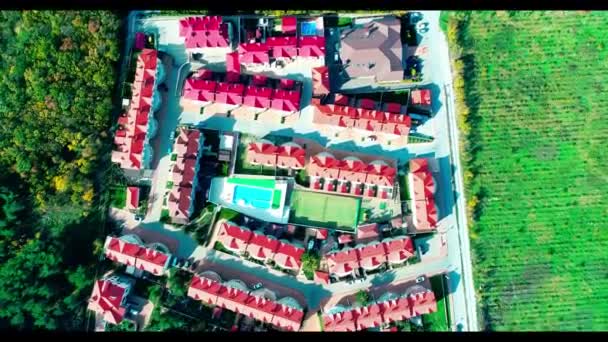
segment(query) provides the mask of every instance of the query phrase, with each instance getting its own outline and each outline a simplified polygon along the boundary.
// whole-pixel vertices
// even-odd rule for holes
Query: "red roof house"
[[[297,44],[295,36],[284,36],[282,37],[271,37],[266,40],[266,44],[272,51],[272,56],[275,58],[293,58],[297,56]]]
[[[410,237],[405,236],[397,239],[386,240],[382,242],[385,250],[388,262],[392,264],[398,264],[403,262],[415,255],[415,250],[414,245]]]
[[[169,255],[149,248],[144,248],[136,260],[135,267],[141,270],[147,271],[155,275],[161,275],[164,271],[168,263],[169,259]]]
[[[223,246],[229,250],[238,254],[242,253],[246,250],[246,246],[250,239],[251,239],[252,233],[249,229],[235,225],[229,222],[223,222],[220,226],[220,230],[218,234],[218,241],[222,243]]]
[[[329,94],[330,90],[330,84],[328,66],[320,66],[322,67],[312,68],[312,79],[313,95],[317,96]]]
[[[103,316],[104,321],[111,324],[119,324],[123,319],[126,313],[126,309],[123,304],[131,286],[130,283],[121,282],[111,278],[109,279],[97,280],[94,285],[93,291],[88,304],[88,309],[94,311]]]
[[[438,215],[434,200],[434,196],[435,186],[431,171],[428,166],[428,160],[419,158],[410,161],[410,170],[413,181],[412,187],[413,193],[415,224],[416,229],[423,230],[435,229],[438,221]]]
[[[324,331],[341,332],[352,332],[357,330],[356,321],[356,314],[357,314],[355,310],[349,310],[338,313],[332,314],[324,314],[323,317]]]
[[[362,225],[358,227],[357,228],[357,238],[358,240],[365,239],[371,239],[376,238],[379,236],[378,229],[378,224],[376,223],[372,223],[370,224]]]
[[[209,305],[215,305],[217,300],[218,293],[219,293],[222,286],[220,282],[211,279],[203,276],[194,275],[190,284],[187,295],[192,298],[206,303]]]
[[[136,210],[139,206],[139,201],[140,189],[137,187],[127,187],[127,194],[126,199],[127,209],[132,210]]]
[[[288,35],[294,35],[296,34],[297,22],[297,18],[294,16],[284,16],[286,17],[282,17],[282,24],[281,26],[283,34]]]
[[[257,165],[274,166],[277,164],[277,152],[278,148],[273,144],[267,141],[257,141],[259,142],[249,143],[246,158],[247,162],[253,165]]]
[[[241,313],[243,307],[245,303],[249,297],[248,292],[235,288],[228,286],[222,285],[218,294],[217,301],[217,305],[222,308],[227,309],[234,312]]]
[[[357,251],[353,249],[344,250],[328,254],[325,256],[327,260],[329,271],[329,273],[337,276],[338,277],[343,277],[352,274],[359,266],[358,255]]]
[[[271,88],[251,85],[245,88],[245,92],[243,104],[251,107],[260,108],[269,108],[270,106],[271,98],[273,90]]]
[[[280,242],[278,248],[275,253],[273,259],[277,265],[285,269],[291,269],[289,270],[299,271],[302,263],[302,256],[305,250],[303,248],[284,242]]]
[[[305,150],[298,145],[294,143],[285,143],[277,148],[277,166],[281,168],[300,169],[304,168],[305,162]]]
[[[320,271],[315,271],[314,274],[314,281],[318,284],[330,284],[330,282],[329,273]]]
[[[250,294],[242,306],[239,307],[239,312],[244,315],[266,323],[271,323],[274,313],[277,308],[277,304],[273,301],[262,297],[255,296]]]
[[[366,181],[369,184],[380,186],[393,187],[394,181],[396,174],[396,169],[385,164],[381,162],[372,162],[368,167],[368,173]]]
[[[278,327],[282,328],[288,331],[300,331],[301,323],[304,317],[304,312],[299,309],[293,308],[289,306],[281,304],[277,304],[277,307],[274,313],[271,323]]]
[[[244,84],[237,83],[233,83],[219,82],[217,86],[216,91],[215,101],[220,103],[232,105],[239,105],[243,103],[243,96],[245,88]]]
[[[384,319],[387,323],[394,322],[402,321],[408,319],[412,317],[409,301],[406,297],[400,297],[400,298],[389,300],[379,303],[383,310],[383,315]]]
[[[427,290],[429,291],[415,293],[409,296],[409,301],[412,312],[412,316],[420,316],[420,315],[432,313],[437,311],[437,305],[435,295],[433,291]]]
[[[415,106],[419,106],[430,107],[431,105],[431,93],[430,89],[417,89],[411,91],[410,104],[410,105]]]
[[[300,110],[300,91],[295,91],[279,89],[275,89],[272,96],[271,103],[271,108],[281,111],[292,112]]]
[[[365,183],[367,178],[367,170],[368,166],[357,158],[353,157],[348,157],[344,159],[339,161],[338,166],[340,170],[339,175],[339,180],[349,181],[353,183]]]
[[[362,330],[375,327],[378,327],[383,324],[384,321],[382,315],[382,307],[377,304],[372,304],[367,306],[356,308],[357,316],[356,322],[357,330]]]
[[[325,56],[325,38],[320,36],[301,36],[298,40],[298,44],[299,56],[306,57],[312,57],[317,58]]]
[[[309,176],[328,178],[333,179],[337,179],[340,171],[338,167],[338,160],[330,154],[325,152],[326,153],[320,153],[316,155],[311,157],[308,166],[308,172]]]
[[[234,51],[236,52],[227,53],[226,56],[226,66],[227,72],[232,72],[240,75],[241,71],[239,57],[238,52]]]
[[[267,44],[261,43],[244,43],[239,45],[237,50],[240,55],[240,59],[242,63],[248,64],[267,63],[269,62],[269,53],[268,55],[269,48]]]
[[[253,258],[261,261],[265,261],[272,258],[279,247],[280,243],[276,238],[259,233],[253,232],[250,240],[248,246],[247,244],[246,250],[249,254],[249,256]]]
[[[361,247],[356,249],[359,259],[360,266],[367,270],[372,270],[376,269],[382,265],[387,261],[384,248],[381,243],[376,243]]]
[[[226,23],[222,23],[222,18],[218,16],[204,16],[202,17],[188,17],[179,21],[179,35],[185,39],[185,44],[187,49],[217,47],[229,47],[229,37],[228,26]]]

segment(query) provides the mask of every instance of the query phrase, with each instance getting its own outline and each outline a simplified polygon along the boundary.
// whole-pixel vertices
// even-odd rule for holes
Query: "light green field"
[[[474,253],[475,286],[480,297],[480,311],[484,318],[482,328],[493,330],[577,330],[608,330],[608,104],[607,97],[608,53],[608,12],[561,11],[557,12],[472,12],[470,18],[462,17],[459,38],[466,85],[464,97],[470,107],[468,145],[465,152],[469,157],[467,168],[473,175],[468,184],[467,200],[478,197],[471,236]]]
[[[307,191],[294,190],[291,199],[291,205],[290,222],[304,225],[349,231],[355,231],[358,220],[359,211],[361,204],[361,199],[357,198],[324,194],[315,192]]]
[[[273,179],[268,179],[246,178],[236,177],[232,177],[228,178],[227,182],[233,184],[252,186],[270,189],[274,189],[277,182]]]

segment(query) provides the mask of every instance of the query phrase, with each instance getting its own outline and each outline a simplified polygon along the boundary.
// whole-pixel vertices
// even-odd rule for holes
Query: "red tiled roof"
[[[303,36],[298,38],[299,55],[305,57],[325,57],[325,38],[320,36]]]
[[[280,167],[287,168],[300,169],[304,167],[305,163],[305,155],[306,153],[304,149],[298,146],[291,144],[286,144],[278,147],[276,151],[278,156],[277,159],[277,165]]]
[[[358,330],[362,330],[374,327],[379,327],[383,322],[382,311],[382,307],[377,304],[373,304],[355,309],[357,313],[356,325]]]
[[[272,324],[285,329],[289,331],[299,331],[304,314],[302,310],[297,309],[281,304],[277,304],[277,307],[274,313],[272,320]]]
[[[328,284],[330,283],[329,274],[330,273],[319,271],[315,271],[314,274],[314,281],[319,284]]]
[[[319,239],[323,240],[327,238],[328,236],[328,231],[327,229],[323,229],[319,228],[316,233],[316,238]]]
[[[431,106],[431,93],[430,89],[415,89],[417,90],[412,90],[411,95],[411,105]]]
[[[405,297],[401,297],[393,300],[389,300],[379,303],[383,310],[383,314],[384,320],[388,323],[401,321],[412,318],[411,311],[409,300]]]
[[[359,100],[359,107],[365,109],[374,110],[376,107],[376,102],[370,99],[366,99],[364,98]]]
[[[334,314],[327,314],[323,315],[324,331],[343,332],[352,332],[357,330],[356,323],[356,313],[355,309],[346,311]]]
[[[195,299],[206,303],[213,306],[216,302],[218,293],[219,293],[221,288],[221,284],[214,280],[207,278],[203,276],[193,275],[191,283],[188,289],[188,296]]]
[[[137,187],[127,187],[127,203],[128,209],[137,209],[139,206],[139,199],[140,189]]]
[[[378,224],[376,223],[371,223],[373,224],[368,224],[360,226],[357,229],[357,239],[363,239],[374,238],[379,236],[378,231]]]
[[[271,103],[271,108],[283,111],[291,112],[296,111],[300,109],[300,91],[295,91],[279,89],[275,89],[272,96]]]
[[[410,171],[412,175],[413,182],[412,187],[414,194],[413,198],[415,210],[415,225],[417,229],[426,230],[435,228],[438,220],[437,211],[434,200],[434,196],[435,186],[431,172],[428,167],[428,161],[424,159],[418,158],[410,161]]]
[[[270,166],[275,166],[277,163],[277,152],[278,148],[274,144],[262,142],[253,142],[248,145],[247,153],[246,158],[247,162],[254,164],[260,164]]]
[[[288,243],[280,242],[273,259],[275,263],[286,269],[299,270],[301,266],[302,262],[302,256],[304,252],[304,249]]]
[[[387,241],[383,241],[382,243],[386,252],[387,258],[390,263],[400,263],[404,261],[413,256],[415,252],[414,245],[410,237],[403,237],[398,239]]]
[[[226,54],[226,64],[227,72],[232,72],[238,74],[241,72],[239,58],[238,52],[235,52],[237,51]]]
[[[420,315],[432,313],[437,311],[437,305],[435,295],[432,291],[426,291],[413,294],[409,296],[409,302],[412,312],[412,316],[420,316]]]
[[[202,17],[190,17],[180,20],[180,37],[184,37],[186,48],[226,47],[229,47],[229,41],[228,28],[227,24],[222,23],[222,17],[212,16],[206,16]]]
[[[141,170],[142,166],[144,145],[148,127],[157,66],[157,51],[152,49],[143,49],[138,56],[134,81],[132,87],[132,95],[130,107],[125,117],[122,117],[118,120],[122,127],[117,135],[125,139],[115,139],[116,147],[112,154],[112,161],[120,164],[122,168]]]
[[[266,87],[268,83],[268,77],[264,75],[256,74],[257,75],[253,75],[251,79],[252,81],[252,85],[253,85],[257,87]]]
[[[235,252],[240,253],[244,251],[248,242],[251,239],[252,233],[251,231],[242,227],[233,224],[228,222],[223,222],[220,226],[220,230],[218,235],[218,239],[226,248]]]
[[[245,88],[244,84],[237,83],[233,83],[219,82],[216,89],[217,93],[215,97],[215,101],[221,103],[232,105],[242,104],[243,100],[243,95]]]
[[[297,21],[296,17],[292,16],[284,16],[286,17],[282,17],[282,23],[281,27],[284,34],[293,35],[297,34],[296,33]]]
[[[138,245],[139,244],[129,243],[117,238],[108,236],[105,243],[105,253],[108,258],[114,261],[130,266],[134,266],[151,273],[158,275],[163,272],[167,265],[170,255]]]
[[[402,105],[398,103],[385,103],[385,111],[388,112],[392,113],[401,114],[402,109]]]
[[[251,85],[246,87],[244,99],[243,104],[249,106],[259,108],[270,108],[270,99],[272,95],[272,89],[267,87],[260,87]]]
[[[153,274],[158,275],[162,274],[168,261],[169,256],[161,252],[147,248],[141,252],[136,260],[135,267],[139,269],[147,271]]]
[[[335,274],[341,277],[351,273],[359,267],[358,256],[356,250],[343,250],[335,253],[327,254],[326,257],[330,274]]]
[[[359,258],[359,262],[362,267],[369,270],[377,268],[386,262],[386,257],[384,247],[380,242],[373,244],[357,248],[357,253]]]
[[[312,75],[313,95],[319,95],[328,94],[330,90],[330,84],[328,68],[327,66],[320,66],[322,67],[312,68]]]
[[[107,279],[103,280],[98,280],[95,282],[92,294],[89,300],[88,308],[104,316],[104,321],[113,324],[118,324],[122,321],[126,311],[125,307],[121,306],[122,301],[126,291],[126,288]]]
[[[247,244],[246,250],[249,254],[249,256],[259,260],[265,260],[273,257],[273,256],[279,247],[279,240],[266,235],[253,232],[250,240],[248,246]]]

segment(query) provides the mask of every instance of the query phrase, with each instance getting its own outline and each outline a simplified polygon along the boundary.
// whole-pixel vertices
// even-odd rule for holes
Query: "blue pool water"
[[[314,22],[303,22],[301,25],[301,35],[306,36],[315,36],[317,33],[316,23]]]
[[[246,205],[250,205],[256,208],[262,209],[266,209],[270,208],[273,194],[272,190],[251,187],[240,185],[234,187],[233,203],[239,205],[243,203]]]

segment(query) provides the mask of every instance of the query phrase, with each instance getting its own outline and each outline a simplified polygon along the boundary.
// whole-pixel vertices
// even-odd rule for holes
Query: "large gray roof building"
[[[377,82],[398,81],[403,79],[402,50],[402,45],[400,37],[400,21],[393,17],[369,22],[364,27],[345,31],[341,36],[340,56],[346,74],[349,78],[366,77],[375,77]]]

